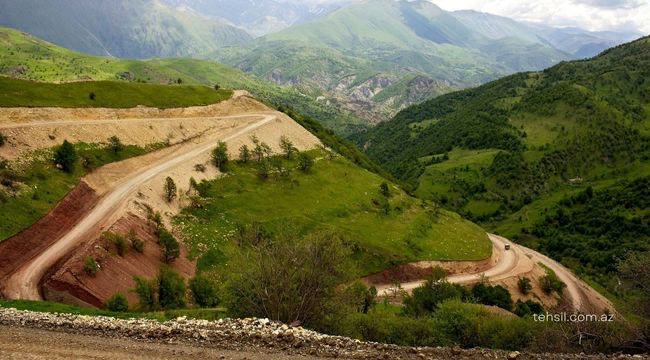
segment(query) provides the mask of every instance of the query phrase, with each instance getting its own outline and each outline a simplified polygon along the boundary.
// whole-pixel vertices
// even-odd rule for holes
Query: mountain
[[[247,90],[257,98],[274,106],[289,104],[302,113],[310,116],[331,128],[341,130],[362,123],[360,119],[340,111],[336,106],[319,103],[291,88],[283,88],[266,81],[256,79],[228,66],[209,61],[185,58],[177,59],[125,60],[91,56],[65,49],[13,29],[0,27],[0,75],[29,80],[53,82],[63,82],[85,80],[115,80],[159,84],[175,83],[180,78],[184,84],[199,84],[211,86],[218,84],[226,88]]]
[[[418,101],[445,93],[455,88],[473,86],[517,71],[539,69],[570,58],[570,56],[541,41],[533,42],[517,37],[491,38],[482,34],[480,30],[467,26],[452,13],[444,11],[429,1],[366,0],[354,3],[312,20],[260,38],[246,46],[218,50],[208,56],[284,86],[298,87],[303,93],[326,102],[335,103],[374,123],[387,119],[403,108]],[[425,81],[413,83],[408,91],[414,96],[391,96],[396,86],[404,89],[414,77]]]
[[[206,16],[218,17],[246,31],[255,36],[260,36],[281,30],[292,25],[308,21],[328,13],[350,2],[350,0],[340,0],[313,2],[306,3],[299,0],[239,0],[235,1],[229,0],[161,0],[165,5],[182,10],[190,10]]]
[[[356,136],[356,140],[372,159],[380,163],[396,177],[411,185],[418,196],[437,201],[492,230],[543,251],[606,286],[618,260],[628,251],[644,251],[649,249],[650,229],[647,208],[650,198],[647,185],[650,181],[650,44],[650,36],[645,38],[610,49],[591,59],[561,63],[544,71],[518,73],[478,87],[447,94],[403,110],[393,119]]]
[[[205,17],[190,11],[181,11],[169,7],[157,0],[116,0],[110,1],[88,0],[55,0],[49,1],[27,0],[16,1],[4,0],[0,2],[0,26],[7,26],[22,30],[61,46],[88,54],[129,58],[173,57],[188,56],[211,51],[223,46],[241,44],[250,41],[251,37],[247,32],[214,18]]]

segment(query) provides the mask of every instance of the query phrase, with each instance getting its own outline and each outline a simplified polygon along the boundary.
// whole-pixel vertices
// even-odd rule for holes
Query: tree
[[[212,154],[212,158],[213,164],[222,172],[227,172],[228,156],[228,150],[226,142],[219,141],[217,147],[213,150]]]
[[[523,277],[518,279],[517,285],[520,293],[524,295],[528,295],[532,289],[532,286],[531,279],[527,277]]]
[[[286,136],[282,136],[280,140],[280,146],[284,153],[286,158],[290,160],[291,159],[292,159],[294,154],[297,150],[297,149],[293,144]]]
[[[385,197],[390,197],[390,190],[388,185],[386,182],[382,182],[380,186],[380,193]]]
[[[84,270],[88,275],[93,276],[94,276],[99,272],[100,268],[98,264],[94,258],[90,256],[89,256],[85,258],[84,265]]]
[[[347,282],[351,272],[349,258],[350,253],[338,233],[316,232],[305,238],[300,238],[297,231],[290,229],[283,229],[273,235],[273,240],[254,247],[249,247],[245,255],[235,258],[228,264],[232,275],[226,284],[227,300],[227,308],[236,316],[246,317],[251,316],[266,318],[290,324],[296,321],[307,325],[321,323],[326,313],[323,308],[336,296],[338,286]]]
[[[164,191],[165,197],[168,203],[171,203],[177,195],[177,187],[174,181],[171,177],[167,177],[165,181],[164,187]]]
[[[0,132],[0,147],[4,146],[6,142],[6,138],[7,139],[5,135],[4,134]]]
[[[55,150],[54,160],[56,164],[60,165],[63,171],[70,173],[74,170],[75,164],[77,160],[77,154],[75,148],[71,143],[66,140],[64,140],[63,144],[57,148],[56,152]]]
[[[124,256],[128,250],[128,246],[125,238],[118,234],[106,231],[107,232],[102,233],[102,239],[108,243],[115,245],[117,254],[120,256]]]
[[[178,78],[176,82],[178,83],[176,84],[182,84],[183,82],[184,81],[180,78]]]
[[[140,309],[143,310],[153,310],[157,309],[158,305],[157,292],[156,282],[144,278],[139,276],[134,276],[133,279],[135,283],[135,287],[132,291],[138,296]]]
[[[563,290],[567,285],[559,279],[555,273],[550,272],[540,279],[540,285],[543,291],[547,294],[551,294],[552,292],[556,292],[557,294],[561,294]]]
[[[271,171],[269,162],[267,159],[263,159],[262,161],[257,164],[257,173],[258,177],[262,180],[266,180],[269,176]]]
[[[123,150],[124,146],[121,141],[117,136],[113,136],[108,139],[109,143],[109,147],[108,147],[113,153],[117,154],[121,151]]]
[[[162,266],[156,280],[157,284],[159,305],[164,309],[176,309],[185,307],[185,292],[186,288],[184,279],[177,273],[166,266]]]
[[[310,170],[313,166],[314,162],[312,158],[305,152],[301,152],[299,156],[299,161],[298,166],[300,170],[306,173],[310,171]]]
[[[251,155],[250,150],[246,144],[245,144],[240,147],[239,152],[239,162],[242,164],[246,164],[249,162]]]
[[[172,262],[180,256],[180,244],[172,234],[163,227],[161,225],[157,230],[160,243],[163,247],[163,252],[164,262],[168,263]]]
[[[90,92],[89,95],[89,99],[93,101],[95,100],[96,96],[94,92]]]
[[[140,253],[143,253],[145,244],[144,241],[140,240],[137,236],[137,234],[134,228],[132,228],[129,233],[129,238],[131,245],[133,249]]]
[[[214,87],[214,89],[218,91],[219,89],[220,91],[220,87],[221,88],[219,84],[215,84]]]
[[[128,301],[125,296],[121,293],[116,293],[106,302],[105,307],[108,310],[114,312],[127,312],[129,309],[129,305]]]
[[[650,302],[646,300],[650,298],[650,252],[640,253],[629,252],[618,265],[618,271],[620,276],[627,288],[640,292],[644,300],[640,300],[638,308],[641,311],[646,315],[650,315]]]
[[[189,283],[193,298],[195,303],[201,307],[206,308],[214,307],[218,305],[220,301],[217,290],[215,284],[206,277],[201,275],[198,275],[191,279]]]

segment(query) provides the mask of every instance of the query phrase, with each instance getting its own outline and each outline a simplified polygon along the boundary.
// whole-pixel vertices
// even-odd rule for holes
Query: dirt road
[[[511,245],[511,250],[504,252],[495,266],[485,272],[450,276],[448,280],[454,283],[470,283],[477,280],[480,276],[484,276],[493,281],[519,276],[530,271],[535,264],[540,263],[553,270],[562,281],[567,285],[565,293],[570,300],[575,310],[586,312],[602,312],[605,308],[615,313],[615,307],[603,296],[582,281],[570,271],[555,261],[531,249],[515,244],[500,236],[492,234],[488,234],[495,247],[503,249],[506,243]],[[424,280],[401,284],[403,290],[410,291],[422,285]],[[378,286],[378,295],[391,295],[395,290],[394,286]]]
[[[45,272],[60,259],[83,241],[88,234],[96,233],[102,226],[113,221],[115,212],[128,197],[135,192],[139,185],[161,173],[211,150],[216,145],[217,139],[206,143],[186,145],[180,150],[172,153],[159,161],[145,168],[138,173],[122,181],[103,197],[100,201],[73,230],[68,233],[31,262],[26,264],[17,271],[8,279],[5,290],[6,296],[13,299],[41,300],[38,285]],[[244,135],[251,131],[268,123],[275,119],[275,115],[259,114],[247,114],[246,117],[260,117],[260,120],[220,138],[219,141],[227,141]]]
[[[318,357],[299,355],[288,355],[278,352],[273,352],[266,349],[243,349],[239,351],[221,350],[205,346],[188,344],[165,344],[85,335],[81,335],[24,328],[6,327],[0,326],[0,359],[66,360],[71,359],[104,359],[108,360],[117,359],[225,359],[240,360],[249,359],[274,360],[323,359]]]

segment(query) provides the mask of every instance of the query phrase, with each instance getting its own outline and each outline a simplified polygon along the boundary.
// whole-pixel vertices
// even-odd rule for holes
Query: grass
[[[47,301],[7,300],[0,300],[0,307],[9,308],[14,308],[18,310],[48,313],[54,313],[89,316],[104,316],[122,319],[147,319],[162,322],[173,320],[179,317],[184,316],[191,319],[214,320],[225,318],[226,312],[225,308],[205,309],[191,309],[171,310],[151,312],[137,312],[133,311],[127,312],[113,312],[101,309],[80,307]]]
[[[408,196],[395,186],[390,187],[392,195],[389,200],[391,211],[386,215],[372,200],[380,201],[379,185],[385,180],[379,176],[356,166],[344,158],[339,157],[332,160],[320,159],[309,174],[293,171],[290,181],[273,177],[266,181],[259,180],[252,166],[234,166],[230,175],[211,182],[208,204],[202,209],[186,209],[176,220],[193,249],[191,255],[200,256],[198,249],[217,249],[226,255],[221,261],[227,261],[228,254],[238,250],[230,240],[239,224],[262,223],[269,231],[274,231],[288,223],[295,224],[302,233],[306,234],[317,229],[330,229],[343,234],[354,249],[354,256],[360,270],[364,275],[380,271],[402,263],[424,260],[480,260],[491,256],[491,245],[484,230],[455,214],[441,209],[436,217],[429,214],[433,206]],[[313,151],[311,156],[318,157],[323,155],[318,151]],[[209,258],[220,258],[219,254],[211,254]],[[203,259],[198,262],[214,263]]]
[[[110,81],[93,81],[62,84],[41,83],[3,77],[0,77],[0,107],[69,107],[74,108],[95,107],[118,108],[131,108],[140,105],[161,108],[174,108],[215,104],[228,99],[232,96],[233,91],[224,89],[216,90],[205,86],[183,85],[172,86]]]
[[[79,180],[90,171],[82,167],[82,159],[88,159],[94,168],[102,165],[142,155],[165,146],[163,143],[153,144],[146,147],[141,147],[132,145],[124,146],[123,150],[118,153],[111,152],[105,146],[96,144],[77,143],[75,145],[79,158],[73,172],[67,173],[57,169],[51,161],[53,149],[44,149],[36,151],[31,155],[31,159],[24,162],[11,164],[12,170],[5,170],[17,175],[19,187],[15,195],[8,196],[0,202],[3,210],[0,214],[0,242],[12,236],[33,224],[48,213],[68,192],[78,185]],[[0,187],[0,192],[5,193],[6,188]]]

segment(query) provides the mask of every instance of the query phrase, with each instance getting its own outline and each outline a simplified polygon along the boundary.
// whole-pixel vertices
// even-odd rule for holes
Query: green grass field
[[[362,275],[377,272],[401,263],[423,260],[480,260],[491,256],[491,245],[484,230],[456,214],[440,209],[438,215],[430,216],[433,205],[408,196],[396,187],[391,186],[390,211],[387,215],[372,200],[380,201],[379,185],[385,180],[375,174],[358,167],[339,156],[333,160],[320,159],[309,174],[293,171],[291,181],[274,178],[264,181],[258,179],[254,168],[249,166],[234,166],[231,175],[211,182],[208,204],[202,209],[187,209],[176,219],[193,249],[192,256],[200,255],[199,249],[217,249],[227,255],[221,259],[226,262],[230,252],[238,250],[230,240],[238,224],[261,223],[272,232],[288,223],[296,225],[301,232],[306,234],[317,229],[329,229],[344,234],[355,250],[354,255]],[[323,155],[314,150],[313,156],[318,157]]]
[[[67,173],[57,169],[51,161],[52,155],[52,149],[39,150],[33,153],[30,160],[20,162],[27,165],[9,164],[9,168],[0,170],[0,179],[13,179],[12,190],[0,185],[0,204],[3,210],[0,214],[0,242],[12,236],[33,224],[48,213],[63,197],[77,185],[82,177],[90,171],[82,166],[82,159],[88,159],[94,167],[142,155],[165,146],[163,143],[155,144],[145,147],[140,147],[132,145],[126,146],[117,154],[110,151],[103,145],[79,143],[75,145],[79,158],[73,172]]]
[[[0,107],[70,107],[74,108],[91,107],[122,108],[131,108],[140,105],[161,108],[171,108],[208,105],[218,103],[231,97],[234,92],[223,89],[217,90],[205,86],[185,85],[161,85],[108,81],[99,81],[77,82],[62,84],[43,83],[0,77]],[[92,93],[95,98],[90,98]]]

